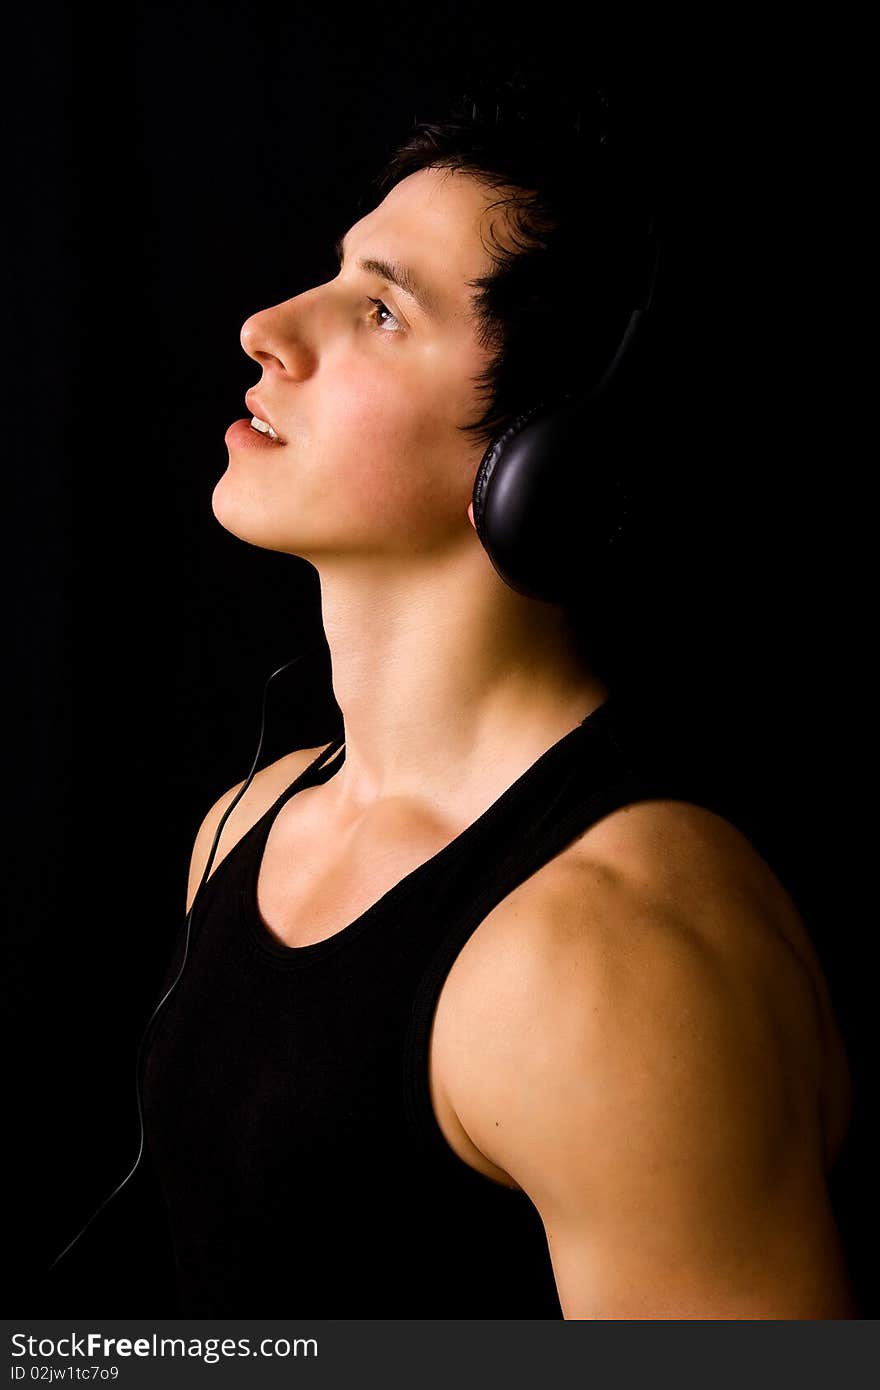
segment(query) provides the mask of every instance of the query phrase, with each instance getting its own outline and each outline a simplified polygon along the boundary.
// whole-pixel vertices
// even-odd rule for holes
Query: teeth
[[[266,434],[272,439],[277,440],[279,435],[269,423],[255,416],[251,418],[251,427],[261,433]]]

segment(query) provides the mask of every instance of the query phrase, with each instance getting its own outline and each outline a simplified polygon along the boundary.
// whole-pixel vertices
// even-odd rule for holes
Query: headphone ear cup
[[[491,443],[484,452],[475,477],[472,496],[475,527],[481,542],[488,548],[491,557],[489,526],[487,519],[489,490],[493,475],[500,463],[500,473],[504,471],[502,460],[509,442],[533,419],[548,408],[547,401],[541,401],[517,416],[501,436]]]
[[[589,402],[576,400],[554,405],[544,401],[522,413],[485,452],[476,474],[473,492],[474,524],[479,538],[501,580],[525,597],[563,604],[602,572],[602,563],[611,548],[621,548],[630,507],[630,492],[624,480],[623,434],[592,397]]]
[[[646,310],[634,309],[613,359],[598,382],[582,393],[569,391],[541,401],[519,414],[483,455],[474,480],[473,503],[475,530],[501,580],[526,597],[565,604],[612,573],[608,562],[621,552],[633,501],[626,479],[634,467],[646,411],[644,401],[633,400],[632,385],[639,384]]]

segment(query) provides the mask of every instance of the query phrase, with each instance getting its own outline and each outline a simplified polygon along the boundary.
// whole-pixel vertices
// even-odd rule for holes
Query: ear
[[[467,513],[471,523],[476,531],[476,528],[473,511],[473,501],[470,501]]]

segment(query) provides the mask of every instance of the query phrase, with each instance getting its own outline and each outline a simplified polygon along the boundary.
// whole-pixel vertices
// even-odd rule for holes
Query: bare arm
[[[817,1089],[818,1057],[812,996],[786,950],[749,918],[758,910],[746,894],[719,900],[712,932],[702,930],[686,893],[673,908],[646,871],[637,882],[600,869],[571,880],[580,888],[529,899],[529,914],[519,908],[509,961],[500,960],[493,984],[505,1006],[482,1035],[481,1061],[455,1099],[460,1117],[476,1143],[526,1191],[542,1216],[564,1315],[574,1319],[806,1319],[858,1317],[825,1182]]]

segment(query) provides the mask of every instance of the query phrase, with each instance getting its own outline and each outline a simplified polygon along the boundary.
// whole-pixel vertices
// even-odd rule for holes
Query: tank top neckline
[[[265,846],[275,817],[287,800],[306,787],[326,783],[344,762],[344,742],[339,735],[290,784],[254,825],[247,836],[254,841],[247,865],[244,883],[238,895],[240,918],[252,944],[264,960],[283,969],[305,968],[334,954],[354,940],[382,914],[394,907],[426,877],[487,829],[515,798],[525,792],[550,763],[562,759],[574,743],[595,728],[604,728],[609,707],[617,701],[610,694],[575,726],[542,753],[473,821],[444,846],[405,875],[355,918],[328,937],[298,946],[291,946],[279,939],[262,919],[257,900],[257,887]]]

